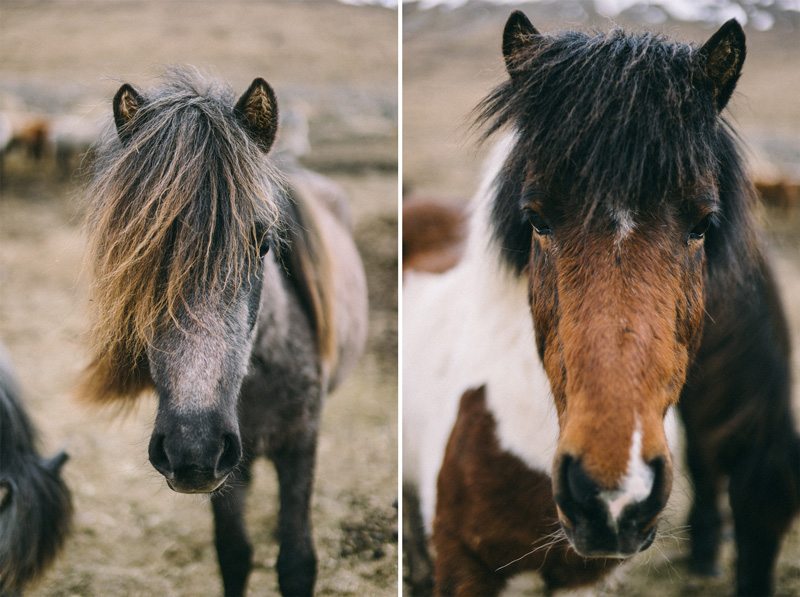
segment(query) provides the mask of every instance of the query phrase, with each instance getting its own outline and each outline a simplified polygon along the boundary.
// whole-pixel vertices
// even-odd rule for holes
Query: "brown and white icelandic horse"
[[[745,57],[744,33],[736,21],[729,21],[700,48],[648,34],[540,34],[522,13],[514,12],[506,25],[502,45],[509,77],[479,106],[479,121],[488,124],[487,136],[502,128],[510,130],[496,148],[473,206],[466,252],[457,266],[442,275],[407,272],[404,290],[404,474],[407,490],[415,493],[435,552],[435,589],[443,595],[494,595],[520,571],[538,571],[549,590],[591,584],[625,559],[651,546],[672,485],[672,407],[677,406],[686,429],[686,460],[695,488],[690,517],[693,572],[714,573],[722,525],[718,499],[727,478],[738,552],[737,590],[740,595],[764,595],[773,591],[773,568],[782,538],[800,506],[800,444],[791,415],[787,332],[782,309],[753,224],[754,191],[743,169],[735,135],[720,115],[731,96]]]
[[[310,508],[320,416],[323,400],[353,367],[366,341],[367,301],[365,276],[339,194],[329,181],[294,166],[279,173],[267,155],[276,137],[278,110],[275,94],[264,79],[256,79],[238,101],[228,88],[186,67],[168,71],[161,86],[141,94],[126,83],[112,102],[116,126],[97,153],[87,227],[93,271],[94,325],[91,332],[91,361],[83,381],[82,396],[99,403],[129,404],[147,390],[154,390],[159,403],[148,452],[150,461],[174,491],[211,494],[217,552],[226,596],[243,595],[252,566],[253,552],[244,521],[245,499],[255,458],[267,457],[274,463],[279,481],[278,582],[283,595],[311,595],[316,577],[316,558],[311,532]]]

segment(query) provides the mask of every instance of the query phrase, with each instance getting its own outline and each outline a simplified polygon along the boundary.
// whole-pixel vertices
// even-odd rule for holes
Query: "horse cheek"
[[[687,263],[684,269],[684,300],[679,303],[680,312],[676,326],[676,336],[679,343],[687,348],[691,358],[697,351],[701,342],[704,319],[705,291],[705,253],[701,247],[691,249],[686,259]]]
[[[558,297],[555,270],[552,259],[541,245],[534,238],[529,265],[530,276],[529,293],[529,301],[534,327],[537,351],[550,381],[560,419],[565,409],[565,394],[566,372],[559,349],[558,334]]]

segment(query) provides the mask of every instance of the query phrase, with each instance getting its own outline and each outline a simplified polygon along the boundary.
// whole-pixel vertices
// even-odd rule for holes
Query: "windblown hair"
[[[58,456],[52,461],[42,460],[37,449],[37,437],[31,422],[23,409],[16,383],[0,346],[0,595],[21,593],[25,586],[36,579],[52,562],[64,543],[71,525],[72,515],[71,494],[58,473],[65,456]]]
[[[606,34],[572,32],[532,36],[512,59],[512,76],[497,87],[476,107],[476,124],[484,127],[484,140],[508,124],[516,133],[516,143],[496,183],[497,192],[493,215],[496,236],[507,262],[519,273],[526,267],[530,248],[530,228],[519,216],[519,200],[527,185],[555,189],[565,212],[582,214],[588,224],[600,207],[647,211],[682,196],[688,198],[698,184],[712,182],[719,192],[723,212],[716,226],[727,229],[724,234],[711,235],[707,244],[708,261],[722,261],[735,270],[737,258],[753,244],[748,220],[754,196],[751,185],[744,172],[735,135],[716,111],[712,86],[703,68],[705,59],[696,48],[649,33],[630,35],[617,28]]]
[[[192,69],[176,68],[167,72],[162,86],[147,94],[132,124],[129,141],[122,143],[112,129],[100,148],[93,182],[88,192],[90,204],[86,227],[89,239],[89,257],[94,276],[92,291],[94,319],[91,335],[91,361],[85,376],[81,394],[100,402],[135,396],[151,384],[145,351],[157,328],[170,320],[177,323],[180,315],[194,316],[194,298],[220,302],[244,280],[253,267],[262,267],[257,250],[264,236],[270,234],[274,242],[281,238],[279,220],[285,195],[278,175],[234,115],[235,96],[228,88],[208,80]]]

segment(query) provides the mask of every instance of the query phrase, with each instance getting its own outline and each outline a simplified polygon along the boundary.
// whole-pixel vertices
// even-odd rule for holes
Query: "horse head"
[[[507,123],[514,131],[515,144],[497,181],[493,218],[495,233],[512,267],[528,278],[530,306],[538,351],[550,382],[561,431],[552,470],[553,491],[561,524],[576,551],[585,556],[627,557],[650,546],[655,536],[658,516],[666,504],[672,485],[672,460],[664,429],[665,416],[678,400],[703,331],[707,261],[725,250],[720,238],[738,223],[726,202],[726,161],[733,145],[719,114],[731,96],[745,56],[744,34],[736,21],[727,22],[702,48],[669,42],[650,34],[631,36],[618,31],[594,36],[572,32],[550,36],[540,34],[522,13],[514,12],[506,25],[502,47],[510,79],[484,100],[482,118],[491,121],[490,132]]]
[[[100,201],[89,221],[96,270],[95,297],[100,312],[94,338],[107,349],[90,370],[94,385],[112,396],[138,393],[139,385],[125,381],[138,376],[151,383],[158,395],[158,410],[149,446],[149,459],[174,491],[207,493],[221,486],[243,456],[237,408],[240,389],[249,365],[262,294],[264,261],[278,217],[277,198],[265,157],[274,140],[277,127],[277,105],[274,92],[263,79],[256,79],[236,103],[230,93],[181,70],[174,72],[164,87],[144,96],[127,83],[120,88],[112,103],[117,135],[101,161],[93,188]]]

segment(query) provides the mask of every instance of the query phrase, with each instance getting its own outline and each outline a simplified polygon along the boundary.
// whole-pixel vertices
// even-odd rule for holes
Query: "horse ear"
[[[115,122],[118,134],[122,141],[126,141],[130,138],[131,130],[130,124],[144,102],[143,97],[130,85],[126,83],[122,85],[115,95],[113,101],[113,110]]]
[[[734,19],[730,19],[703,45],[699,52],[704,59],[704,70],[713,87],[714,100],[718,110],[722,111],[732,94],[739,77],[746,54],[745,35],[740,24]]]
[[[69,456],[65,451],[61,451],[51,458],[41,461],[42,466],[54,474],[58,474],[64,463],[68,460]]]
[[[525,14],[518,10],[516,10],[511,13],[506,23],[503,34],[502,50],[507,70],[509,74],[513,76],[518,67],[519,59],[519,52],[531,42],[533,38],[540,35],[540,34],[530,21]]]
[[[256,78],[238,101],[234,109],[234,113],[251,137],[264,152],[268,152],[274,141],[278,125],[278,111],[276,95],[268,83],[263,78]]]

